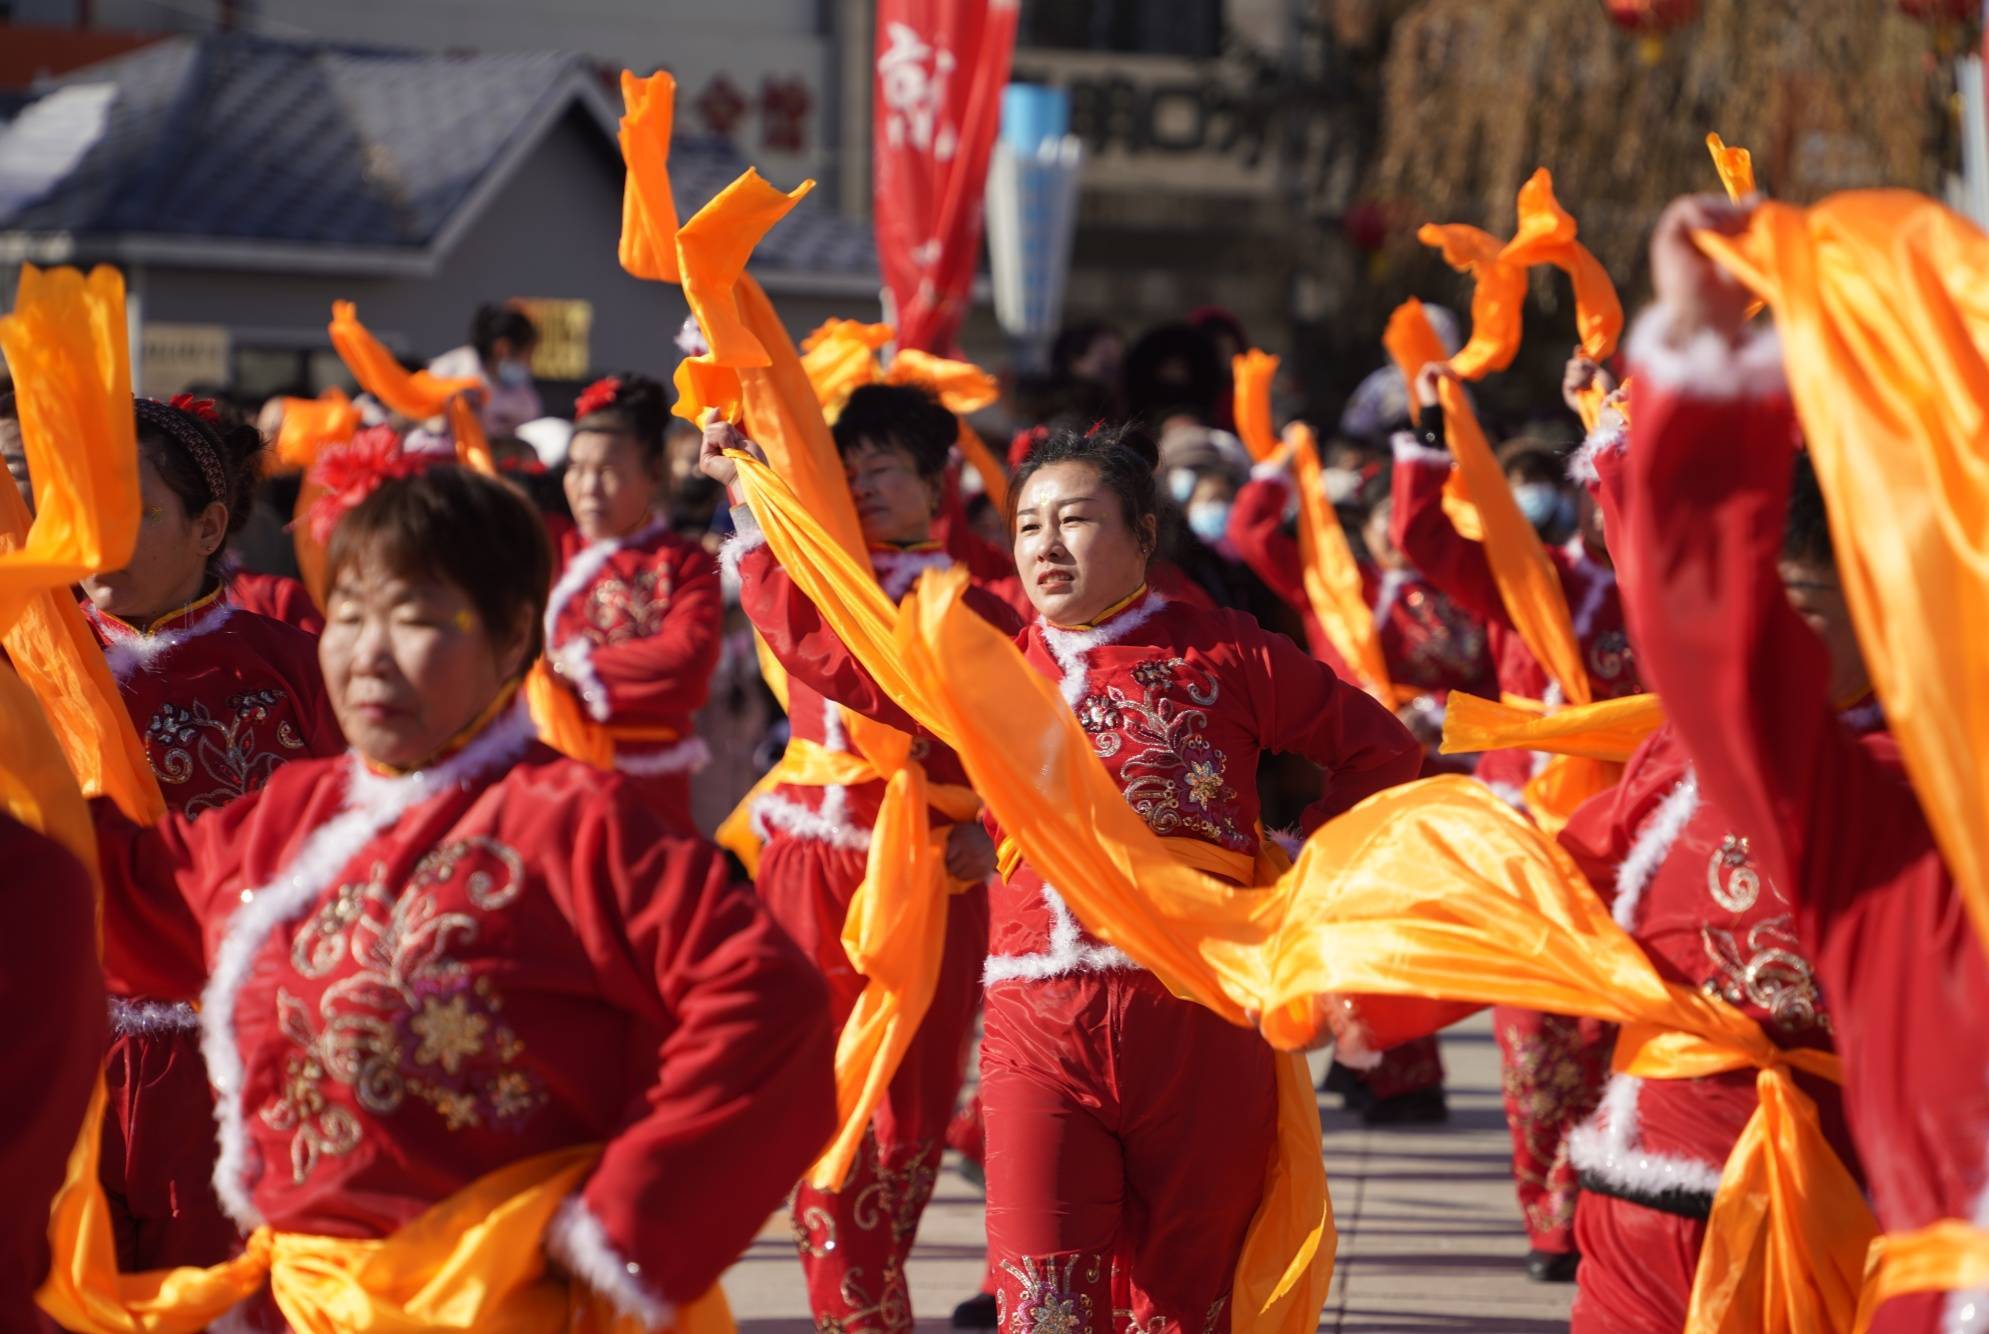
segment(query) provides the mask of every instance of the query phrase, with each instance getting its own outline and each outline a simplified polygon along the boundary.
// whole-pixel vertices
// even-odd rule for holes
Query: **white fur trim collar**
[[[1435,466],[1448,470],[1454,461],[1448,450],[1435,448],[1425,444],[1411,431],[1397,431],[1390,439],[1392,454],[1396,463]]]
[[[886,549],[869,552],[872,567],[884,592],[895,603],[902,599],[921,575],[928,570],[942,570],[950,568],[954,562],[952,556],[944,551],[919,552]]]
[[[1041,889],[1042,899],[1052,918],[1048,950],[1028,955],[990,955],[984,964],[983,984],[988,985],[1017,981],[1039,981],[1081,973],[1139,969],[1139,965],[1124,952],[1109,946],[1086,944],[1079,924],[1054,888],[1045,882]]]
[[[263,1221],[250,1200],[248,1136],[242,1091],[246,1073],[235,1035],[236,1001],[262,946],[275,929],[305,913],[364,849],[414,807],[454,785],[467,788],[477,779],[514,761],[534,739],[535,728],[521,700],[458,753],[437,766],[402,776],[374,775],[356,754],[348,756],[347,793],[340,811],[312,832],[284,869],[262,886],[242,891],[242,902],[227,922],[201,1002],[202,1051],[214,1090],[219,1151],[212,1180],[223,1209],[247,1232]]]
[[[1093,649],[1118,642],[1150,620],[1168,601],[1151,588],[1141,602],[1120,612],[1104,623],[1089,630],[1062,629],[1052,625],[1039,616],[1037,622],[1047,649],[1062,672],[1060,690],[1067,703],[1074,709],[1083,699],[1087,684],[1087,667],[1085,656]]]
[[[569,1274],[609,1300],[620,1314],[639,1323],[646,1332],[666,1329],[675,1315],[670,1304],[650,1292],[641,1280],[641,1266],[627,1259],[612,1245],[601,1222],[577,1194],[566,1198],[547,1228],[543,1242],[548,1255]]]
[[[1699,808],[1700,800],[1696,775],[1688,770],[1687,774],[1677,783],[1639,827],[1633,842],[1617,869],[1613,917],[1627,931],[1634,930],[1641,898]]]
[[[1579,1171],[1625,1193],[1647,1199],[1671,1193],[1687,1193],[1710,1197],[1718,1188],[1724,1164],[1666,1154],[1650,1153],[1638,1147],[1638,1106],[1643,1080],[1618,1073],[1612,1076],[1596,1113],[1569,1134],[1569,1157]]]
[[[735,523],[734,533],[723,542],[720,551],[721,572],[735,587],[740,577],[740,564],[746,554],[767,545],[765,533],[751,516],[751,511],[742,505],[732,511]]]
[[[823,842],[842,850],[868,852],[872,839],[872,830],[852,824],[847,817],[847,789],[838,785],[819,788],[823,795],[819,806],[811,808],[777,792],[770,792],[757,799],[753,808],[754,829],[764,838],[775,831],[796,838]]]
[[[1624,348],[1634,376],[1644,384],[1702,399],[1721,400],[1764,397],[1786,392],[1787,384],[1779,333],[1771,326],[1745,328],[1731,341],[1708,329],[1683,338],[1673,332],[1677,313],[1660,304],[1645,311],[1635,322]]]
[[[224,598],[219,599],[185,626],[152,634],[138,632],[104,615],[91,605],[85,610],[107,639],[104,656],[113,676],[120,685],[126,684],[137,671],[155,669],[160,659],[179,646],[213,632],[231,618],[237,608]]]
[[[666,528],[666,521],[659,516],[630,535],[594,542],[576,554],[551,590],[543,621],[547,656],[557,673],[573,683],[591,718],[598,722],[606,722],[612,711],[608,691],[591,663],[593,643],[582,633],[563,643],[556,636],[556,623],[571,600],[592,585],[608,561],[620,552],[647,542]]]
[[[709,765],[712,755],[703,737],[691,736],[655,751],[624,752],[618,749],[613,760],[617,771],[636,776],[654,776],[682,773],[696,773]]]

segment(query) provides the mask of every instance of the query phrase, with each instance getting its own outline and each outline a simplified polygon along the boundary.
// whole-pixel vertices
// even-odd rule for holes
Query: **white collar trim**
[[[1118,642],[1150,620],[1168,601],[1150,587],[1145,597],[1137,606],[1127,608],[1103,624],[1088,630],[1063,629],[1050,624],[1039,615],[1038,622],[1046,648],[1062,672],[1060,690],[1067,703],[1074,708],[1083,700],[1087,683],[1086,655],[1093,649]]]
[[[122,686],[139,670],[153,670],[161,658],[183,644],[211,633],[227,621],[235,612],[235,606],[223,596],[183,627],[150,634],[140,632],[113,621],[91,606],[87,610],[92,620],[103,630],[108,642],[104,649],[105,660],[117,682]]]

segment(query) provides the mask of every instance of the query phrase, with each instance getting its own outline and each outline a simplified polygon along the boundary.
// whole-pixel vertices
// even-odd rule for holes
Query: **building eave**
[[[437,271],[437,256],[428,248],[358,247],[247,239],[133,233],[98,235],[58,232],[0,231],[0,263],[71,264],[93,263],[154,264],[172,267],[312,275],[390,278],[427,278]]]

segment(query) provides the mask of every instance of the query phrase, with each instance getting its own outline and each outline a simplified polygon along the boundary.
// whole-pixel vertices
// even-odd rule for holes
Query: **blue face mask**
[[[1186,522],[1193,533],[1206,544],[1213,546],[1225,538],[1232,506],[1230,501],[1210,501],[1191,506],[1186,511]]]
[[[497,378],[500,384],[509,388],[516,388],[528,385],[532,382],[533,377],[529,366],[525,363],[508,360],[500,363],[497,369]]]
[[[1188,468],[1178,468],[1171,471],[1167,476],[1168,490],[1175,503],[1185,505],[1194,492],[1198,479],[1194,471]]]
[[[1531,525],[1538,529],[1551,525],[1560,513],[1562,497],[1557,487],[1543,483],[1529,483],[1515,487],[1513,493],[1521,511]]]

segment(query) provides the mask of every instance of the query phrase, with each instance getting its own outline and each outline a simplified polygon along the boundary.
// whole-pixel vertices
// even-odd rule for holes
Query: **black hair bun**
[[[663,449],[665,429],[669,419],[669,397],[666,387],[655,378],[631,372],[621,372],[610,377],[616,385],[612,402],[581,414],[575,422],[575,429],[625,430],[639,441],[650,456],[659,457]]]
[[[231,493],[226,502],[229,514],[228,533],[235,534],[248,521],[261,480],[262,458],[266,443],[261,432],[252,424],[209,427],[220,439],[223,466],[228,475]]]
[[[1099,448],[1124,448],[1141,459],[1150,471],[1159,467],[1159,449],[1157,439],[1142,423],[1128,421],[1115,426],[1102,425],[1096,428],[1094,437]]]

